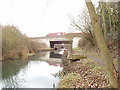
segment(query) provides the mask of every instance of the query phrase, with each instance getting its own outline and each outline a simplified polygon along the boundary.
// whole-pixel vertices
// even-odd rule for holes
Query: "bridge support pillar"
[[[73,40],[72,44],[72,48],[74,48],[78,47],[79,43],[79,39],[80,41],[81,37],[74,37]]]
[[[48,39],[40,39],[39,43],[40,42],[45,43],[48,48],[50,48],[50,40]]]

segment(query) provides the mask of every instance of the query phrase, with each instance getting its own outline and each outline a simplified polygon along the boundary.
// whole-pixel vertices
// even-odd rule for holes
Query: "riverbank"
[[[102,64],[97,61],[90,58],[82,59],[72,63],[69,63],[69,62],[65,55],[64,54],[62,59],[64,66],[64,68],[62,74],[61,76],[60,74],[61,79],[60,84],[59,82],[58,88],[110,88],[110,85],[107,73],[105,68],[103,64]],[[79,51],[77,52],[74,51],[74,53],[78,54]],[[91,53],[92,55],[92,52]]]
[[[36,53],[49,51],[53,51],[55,49],[53,48],[38,48],[38,50],[37,51],[33,51],[32,49],[32,51],[27,49],[19,51],[18,53],[17,51],[15,52],[14,50],[13,54],[11,50],[11,55],[9,57],[8,55],[5,57],[1,57],[0,60],[2,62],[8,60],[10,60],[21,59],[21,58],[27,56],[25,57],[30,56],[32,56],[36,54]]]
[[[16,60],[23,59],[23,58],[35,55],[35,52],[34,52],[29,53],[29,51],[25,52],[26,51],[22,52],[19,52],[13,53],[9,56],[6,57],[2,56],[1,57],[0,62],[4,62],[8,60]]]
[[[0,30],[2,33],[2,46],[1,48],[2,52],[0,54],[3,56],[1,57],[0,55],[0,61],[11,60],[18,59],[29,54],[30,55],[32,54],[30,53],[35,53],[39,51],[38,49],[41,48],[47,48],[46,44],[44,43],[40,43],[42,42],[35,41],[26,36],[25,34],[21,33],[21,32],[18,28],[18,27],[7,25],[3,26],[1,26],[1,30]]]
[[[39,51],[49,51],[54,50],[54,48],[38,48]]]

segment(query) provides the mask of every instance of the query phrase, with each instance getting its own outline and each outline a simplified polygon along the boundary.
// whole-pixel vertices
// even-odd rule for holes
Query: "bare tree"
[[[88,13],[88,12],[87,8],[84,8],[81,14],[81,16],[80,14],[78,19],[73,18],[75,17],[69,16],[72,21],[71,25],[77,29],[78,30],[82,31],[83,35],[84,38],[88,40],[86,41],[89,41],[93,47],[94,46],[95,46],[94,34],[91,26],[90,17]]]
[[[106,66],[110,81],[110,83],[113,88],[117,88],[118,86],[117,79],[115,75],[116,73],[115,68],[113,62],[113,60],[111,56],[107,46],[105,40],[103,36],[102,29],[99,21],[98,16],[95,11],[95,9],[91,1],[92,0],[89,0],[89,2],[86,0],[86,4],[88,9],[92,24],[93,29],[97,43],[98,47],[100,50],[100,52],[102,56],[106,63]]]

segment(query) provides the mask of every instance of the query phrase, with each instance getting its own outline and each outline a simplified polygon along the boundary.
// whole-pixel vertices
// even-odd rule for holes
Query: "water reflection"
[[[50,58],[61,58],[62,55],[57,53],[51,52],[50,53]]]
[[[3,62],[2,65],[2,78],[3,80],[9,78],[11,76],[15,76],[18,72],[18,71],[24,67],[25,67],[26,64],[27,66],[28,61],[18,60],[12,60],[14,61],[8,60],[10,61]]]
[[[61,55],[57,53],[54,53],[53,51],[51,52],[40,52],[44,55],[42,56],[38,59],[42,60],[50,62],[50,61],[53,62],[61,63],[62,62],[61,59]]]
[[[1,83],[0,85],[0,88],[4,87],[7,88],[52,88],[54,83],[57,85],[58,81],[59,83],[59,78],[57,77],[55,77],[52,75],[58,72],[63,69],[62,68],[60,65],[60,63],[56,62],[55,61],[55,60],[59,60],[61,58],[57,58],[57,59],[53,57],[51,58],[51,56],[50,52],[42,52],[44,53],[40,53],[30,58],[28,59],[30,60],[25,60],[23,61],[21,60],[7,61],[3,63],[3,69],[2,71],[3,79],[0,83],[3,82],[2,83],[3,86],[1,86]],[[42,61],[42,59],[46,59],[46,61]],[[50,61],[47,61],[47,59],[51,59]],[[54,62],[51,61],[53,60]]]

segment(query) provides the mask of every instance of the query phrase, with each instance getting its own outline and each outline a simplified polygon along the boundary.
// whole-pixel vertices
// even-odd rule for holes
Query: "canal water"
[[[61,55],[53,52],[41,52],[33,56],[29,57],[24,57],[23,59],[19,60],[9,60],[2,63],[2,79],[0,79],[0,89],[3,88],[53,88],[55,86],[56,88],[60,80],[59,77],[54,75],[55,74],[62,70],[61,63],[61,58],[60,60]]]

